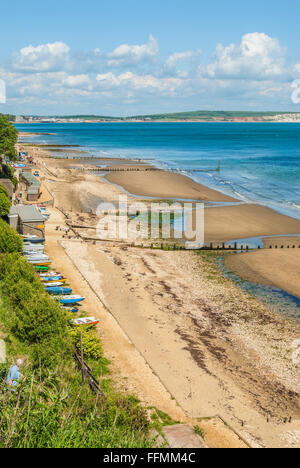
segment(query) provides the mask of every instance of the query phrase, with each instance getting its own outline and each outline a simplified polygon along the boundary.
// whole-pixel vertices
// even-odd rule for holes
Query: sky
[[[0,112],[41,115],[90,114],[117,116],[198,110],[267,110],[300,112],[300,99],[292,99],[292,94],[298,96],[300,81],[300,2],[296,0],[253,0],[249,1],[225,0],[113,0],[107,1],[79,0],[16,0],[0,6]],[[1,102],[4,86],[4,82],[6,86],[6,102]]]

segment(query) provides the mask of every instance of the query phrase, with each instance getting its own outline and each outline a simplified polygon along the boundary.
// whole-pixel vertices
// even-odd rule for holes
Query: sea
[[[150,163],[162,168],[169,169],[182,173],[205,185],[247,202],[254,202],[271,207],[281,213],[300,219],[300,124],[293,123],[149,123],[97,123],[93,124],[79,123],[61,124],[53,123],[31,124],[16,124],[17,129],[23,132],[49,133],[50,135],[31,135],[28,141],[53,145],[79,145],[81,150],[88,156],[115,158],[138,158],[146,160]],[[72,153],[72,147],[56,153],[57,157],[63,157]],[[220,171],[214,171],[218,166],[220,160]],[[193,172],[198,169],[202,172]]]

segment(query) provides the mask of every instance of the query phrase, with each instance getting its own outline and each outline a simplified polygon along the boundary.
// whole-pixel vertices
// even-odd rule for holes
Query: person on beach
[[[16,387],[19,383],[23,376],[20,371],[20,369],[23,364],[23,363],[22,359],[19,359],[16,361],[16,365],[12,366],[9,370],[6,380],[6,384],[11,387]]]

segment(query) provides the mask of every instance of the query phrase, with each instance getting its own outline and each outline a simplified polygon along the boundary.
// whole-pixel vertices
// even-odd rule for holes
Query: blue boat
[[[64,309],[65,309],[73,313],[78,313],[79,311],[78,307],[70,306],[71,307],[65,306],[64,305]]]
[[[72,289],[64,287],[50,287],[50,286],[46,288],[46,290],[49,294],[60,295],[67,295],[72,294]]]
[[[85,300],[85,298],[79,295],[71,295],[69,296],[62,296],[59,298],[59,302],[62,304],[76,304]]]
[[[32,244],[38,244],[43,243],[45,242],[45,238],[41,238],[37,236],[23,235],[23,239],[24,243],[26,243],[28,242]]]
[[[56,276],[45,276],[41,277],[41,280],[44,282],[53,282],[51,281],[55,282],[64,280],[63,276],[62,275],[58,275]]]

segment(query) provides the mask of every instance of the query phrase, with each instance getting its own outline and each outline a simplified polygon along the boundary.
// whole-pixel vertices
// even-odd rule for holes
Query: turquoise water
[[[16,126],[20,131],[55,133],[55,135],[43,135],[31,137],[30,141],[53,144],[79,145],[95,156],[104,157],[141,158],[150,159],[158,166],[180,171],[209,186],[246,201],[255,201],[271,207],[281,212],[300,219],[300,125],[291,123],[239,123],[107,123],[103,124],[20,124]],[[195,169],[213,169],[217,167],[219,159],[221,163],[221,172],[194,173],[189,171]]]
[[[242,289],[258,299],[261,302],[272,307],[275,312],[298,321],[300,321],[300,298],[292,295],[278,288],[269,286],[260,285],[260,284],[242,280],[242,279],[226,268],[223,262],[222,256],[219,260],[219,264],[225,275],[239,285]]]

